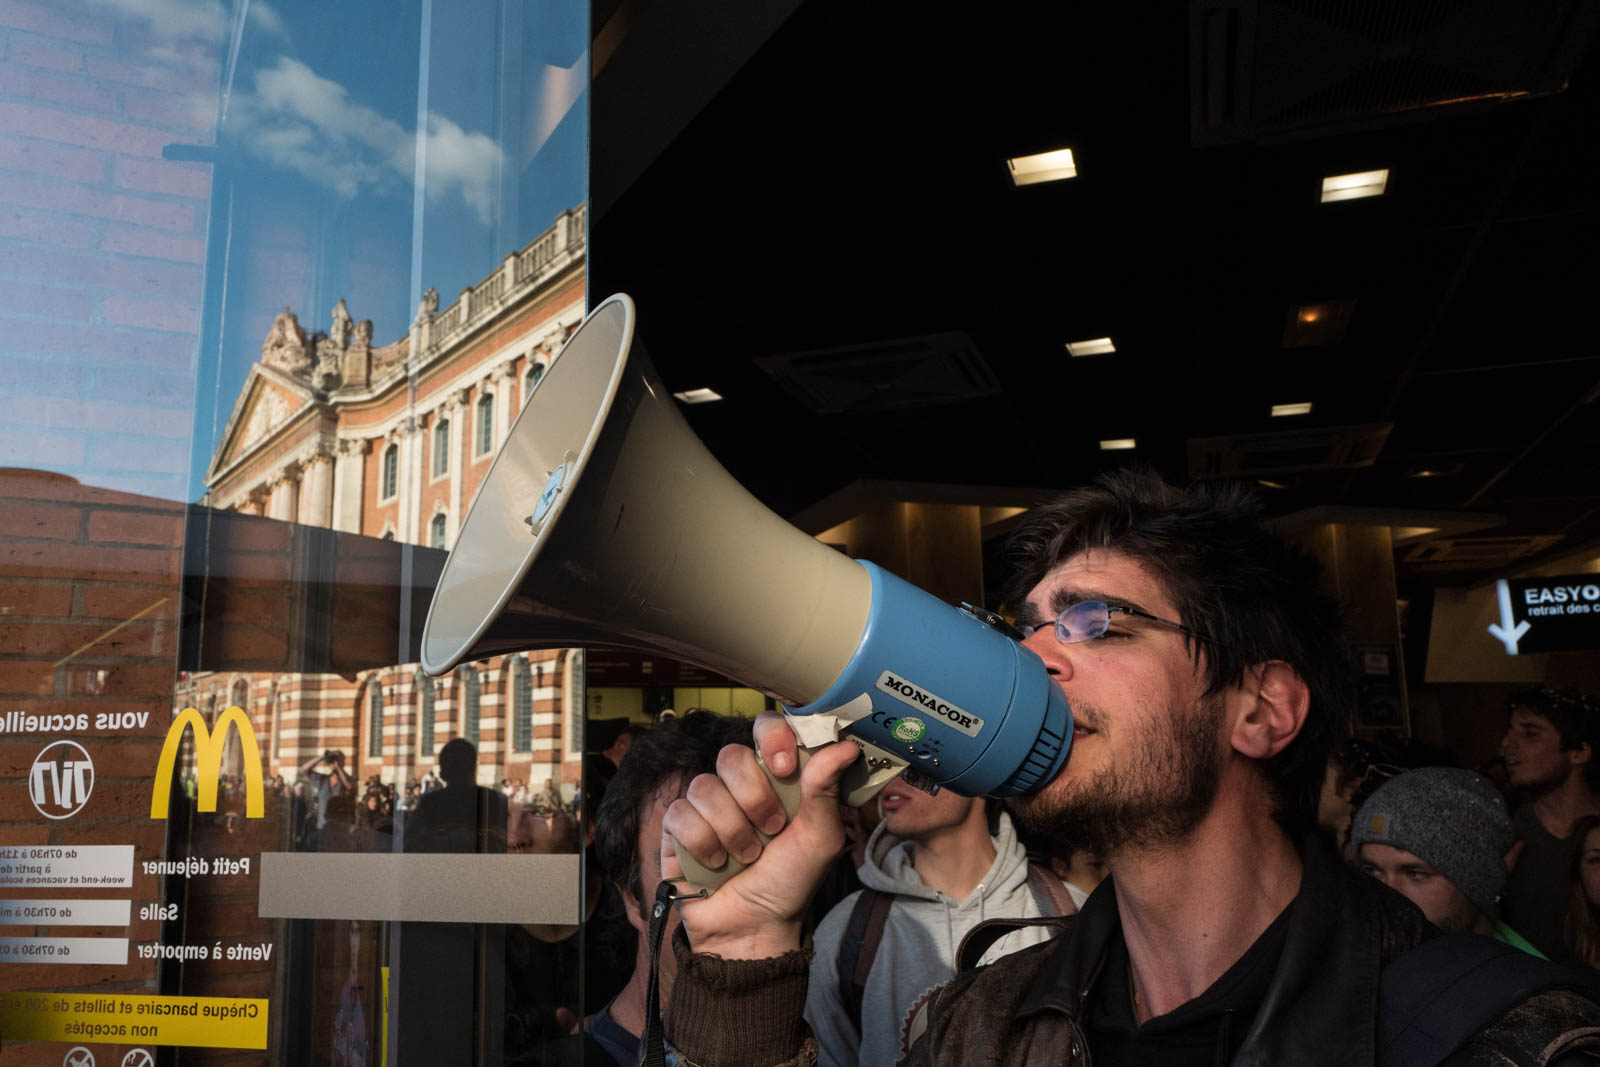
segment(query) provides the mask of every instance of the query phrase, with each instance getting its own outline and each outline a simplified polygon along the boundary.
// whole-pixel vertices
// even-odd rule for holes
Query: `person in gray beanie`
[[[1471,932],[1488,935],[1543,959],[1542,953],[1498,919],[1500,898],[1507,876],[1506,858],[1516,840],[1505,804],[1490,780],[1474,772],[1452,768],[1429,767],[1406,772],[1384,783],[1363,803],[1351,824],[1351,836],[1358,867],[1416,903],[1428,920],[1447,932]]]

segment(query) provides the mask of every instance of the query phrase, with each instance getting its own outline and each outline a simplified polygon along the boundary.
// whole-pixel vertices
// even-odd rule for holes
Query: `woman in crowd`
[[[1568,862],[1568,873],[1571,890],[1566,926],[1567,937],[1577,956],[1589,967],[1600,969],[1600,815],[1588,815],[1574,823]]]

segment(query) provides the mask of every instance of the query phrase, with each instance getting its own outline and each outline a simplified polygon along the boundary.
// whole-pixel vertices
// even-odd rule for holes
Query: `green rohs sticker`
[[[926,732],[926,725],[922,720],[915,717],[907,716],[897,720],[892,728],[891,732],[895,739],[907,743],[914,743],[921,740]]]

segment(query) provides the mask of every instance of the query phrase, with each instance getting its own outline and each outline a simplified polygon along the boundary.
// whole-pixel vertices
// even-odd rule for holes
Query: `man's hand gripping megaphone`
[[[844,845],[845,835],[839,809],[840,780],[858,759],[865,759],[859,746],[848,738],[816,749],[802,749],[785,715],[768,711],[755,720],[755,750],[730,745],[719,754],[716,774],[699,775],[665,813],[661,843],[661,871],[665,881],[687,881],[679,850],[708,869],[717,870],[731,860],[744,867],[704,899],[685,899],[679,910],[693,949],[737,960],[772,957],[800,948],[802,923],[810,898]],[[798,798],[792,812],[786,811],[781,791]]]

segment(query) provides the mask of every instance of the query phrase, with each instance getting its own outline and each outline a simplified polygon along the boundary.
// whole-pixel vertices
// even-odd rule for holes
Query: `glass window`
[[[424,894],[413,851],[505,852],[531,837],[502,804],[476,804],[475,781],[528,775],[529,756],[512,757],[504,655],[488,657],[468,716],[457,685],[422,676],[411,654],[443,556],[437,515],[458,525],[479,486],[451,459],[477,444],[475,382],[513,403],[526,353],[583,319],[586,297],[589,5],[575,0],[339,0],[105,2],[22,0],[0,7],[0,275],[0,506],[0,614],[25,657],[7,656],[4,712],[43,723],[80,714],[83,729],[5,738],[61,790],[4,812],[0,849],[39,844],[79,854],[80,869],[0,897],[85,898],[78,875],[107,885],[92,923],[14,928],[35,960],[53,948],[71,966],[0,965],[0,1000],[40,989],[73,1010],[48,1012],[39,1034],[88,1023],[72,1062],[246,1062],[271,1067],[406,1062],[578,1066],[556,1012],[592,1015],[616,990],[579,988],[583,933],[544,942],[518,924],[531,912],[581,905],[576,836],[542,836],[514,877],[492,883],[505,914],[469,924],[447,907],[383,913],[387,878],[447,904],[455,887],[489,878],[480,855],[452,857],[449,883]],[[195,997],[217,997],[228,1017],[124,1027],[136,1008],[196,1013]],[[421,791],[451,741],[457,792],[424,806]],[[483,454],[493,455],[510,411],[485,410]],[[580,785],[582,758],[557,760],[544,774]],[[146,873],[157,863],[208,874],[191,878]],[[0,1004],[0,1036],[21,1029]]]
[[[475,453],[480,456],[485,455],[493,451],[495,444],[495,430],[494,421],[495,399],[494,394],[483,394],[476,403],[477,421]]]
[[[437,549],[445,549],[447,534],[447,517],[443,514],[436,514],[430,522],[430,534],[429,539],[430,547]]]
[[[376,678],[370,683],[368,729],[368,757],[374,759],[380,758],[383,754],[384,705],[382,686]]]
[[[436,686],[434,680],[419,670],[414,677],[414,687],[419,696],[419,754],[425,764],[433,758],[434,750]]]
[[[532,729],[533,683],[528,661],[524,655],[513,659],[513,716],[512,747],[514,752],[524,753],[532,751]]]
[[[450,423],[448,419],[441,419],[435,426],[432,438],[433,461],[432,470],[435,476],[445,475],[450,469]]]
[[[462,677],[462,703],[461,736],[474,745],[479,742],[481,685],[478,668],[469,665],[458,669]]]
[[[397,494],[398,474],[398,445],[391,444],[383,451],[380,490],[380,499],[387,500],[392,498]]]
[[[523,400],[524,404],[530,399],[534,389],[545,374],[546,366],[545,361],[538,359],[531,359],[524,379],[524,387]]]

